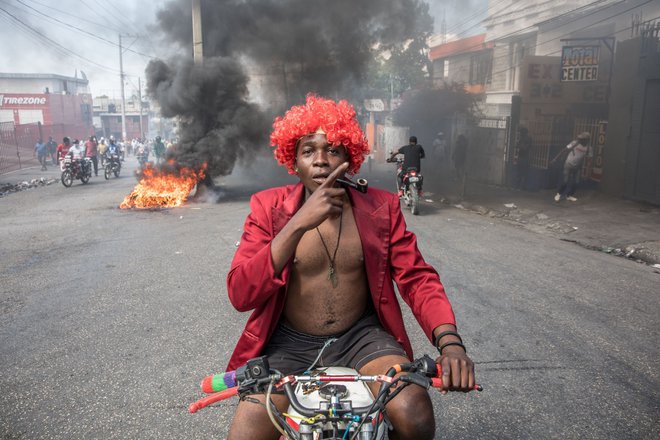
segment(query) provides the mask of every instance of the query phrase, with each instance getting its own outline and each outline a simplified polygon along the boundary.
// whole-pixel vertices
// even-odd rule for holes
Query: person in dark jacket
[[[402,146],[397,150],[393,151],[389,159],[391,162],[397,155],[402,154],[404,158],[402,166],[397,175],[399,194],[400,198],[403,194],[403,178],[405,174],[411,170],[415,170],[421,174],[421,159],[425,158],[425,152],[422,146],[417,143],[417,136],[409,136],[409,144]],[[421,191],[421,181],[419,190]]]

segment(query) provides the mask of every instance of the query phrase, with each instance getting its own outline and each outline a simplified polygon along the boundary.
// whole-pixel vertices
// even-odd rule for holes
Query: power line
[[[97,15],[105,21],[108,20],[108,17],[102,14],[95,9],[90,6],[85,0],[78,0],[91,11],[95,14]],[[111,28],[117,32],[117,33],[121,32],[121,29],[113,26],[108,25],[104,25],[110,28]],[[111,23],[114,20],[110,20]]]
[[[111,45],[114,47],[118,47],[118,44],[112,41],[87,31],[76,26],[65,22],[58,19],[50,16],[36,9],[31,6],[26,4],[21,0],[16,0],[21,4],[47,19],[54,21],[67,27],[67,28],[71,28]],[[127,48],[124,49],[149,59],[155,59],[156,57],[152,56]]]
[[[450,27],[447,32],[450,33],[456,32],[457,35],[460,35],[464,33],[468,30],[473,28],[480,24],[479,23],[472,25],[466,29],[459,32],[458,31],[463,25],[468,23],[479,17],[483,13],[488,11],[489,7],[488,4],[486,7],[476,12],[469,18],[461,22]],[[494,2],[490,7],[494,7],[505,2],[511,1],[509,0],[499,0]],[[500,10],[496,12],[498,13],[505,9],[504,7]],[[508,3],[506,6],[508,7]]]
[[[594,0],[594,1],[567,11],[561,14],[544,21],[545,23],[549,23],[559,19],[565,16],[578,11],[589,8],[600,3],[606,2],[611,0]],[[498,38],[499,39],[516,34],[529,29],[535,28],[537,24],[533,24],[525,28],[517,30]],[[529,5],[522,8],[517,9],[514,11],[509,12],[511,13],[516,13],[524,10],[534,5]],[[605,7],[608,8],[627,0],[620,0],[617,2]],[[497,12],[498,14],[509,7],[509,5],[505,5],[503,9]],[[545,3],[552,3],[552,1],[548,1],[550,2]]]
[[[0,7],[0,10],[29,30],[37,35],[57,49],[66,53],[72,55],[101,68],[113,71],[118,72],[116,69],[100,64],[77,53],[65,47],[48,37],[3,8]]]
[[[466,53],[474,49],[480,49],[486,44],[495,42],[499,40],[502,40],[508,37],[523,33],[528,30],[534,29],[538,25],[535,23],[524,28],[518,29],[507,34],[467,47],[463,49]],[[607,0],[598,0],[565,12],[543,22],[547,24],[553,22],[582,9],[589,7]],[[620,4],[627,0],[621,0],[616,3],[602,7],[601,11]],[[580,19],[582,17],[578,17],[574,19],[565,22],[561,25],[564,25]],[[647,3],[648,3],[654,0],[647,0],[645,3],[635,6],[631,9],[642,6]]]
[[[649,0],[644,3],[639,5],[634,6],[622,12],[595,22],[583,28],[584,29],[591,27],[613,18],[624,14],[634,9],[642,6],[654,0]],[[507,68],[497,72],[491,73],[491,76],[500,74],[521,66],[522,64],[522,60],[515,65],[507,67]],[[566,36],[570,36],[571,32],[566,33],[561,35],[552,39],[553,40],[547,40],[541,43],[531,46],[535,48],[541,44],[545,44],[549,42],[555,41],[559,38]],[[603,36],[603,38],[613,36],[621,32],[626,31],[632,29],[632,25],[631,27],[624,28],[618,31],[612,33],[608,35]],[[548,53],[551,54],[560,53],[561,49]],[[660,18],[660,16],[647,20],[652,21]]]
[[[106,8],[104,4],[101,2],[97,0],[93,0],[94,2],[111,16],[113,20],[119,20],[117,21],[121,23],[121,22],[125,21],[125,18],[120,16],[115,15],[113,12]]]
[[[87,17],[83,17],[74,15],[68,12],[58,9],[46,4],[40,2],[36,0],[28,0],[41,6],[51,10],[56,11],[66,16],[83,22],[88,23],[97,27],[105,27],[106,25],[98,23],[92,21]]]

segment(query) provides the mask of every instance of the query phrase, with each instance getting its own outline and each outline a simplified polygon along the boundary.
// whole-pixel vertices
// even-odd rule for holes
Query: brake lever
[[[427,377],[422,376],[421,374],[415,373],[410,373],[400,376],[399,379],[401,382],[412,383],[424,388],[424,389],[428,389],[433,383],[431,379]]]

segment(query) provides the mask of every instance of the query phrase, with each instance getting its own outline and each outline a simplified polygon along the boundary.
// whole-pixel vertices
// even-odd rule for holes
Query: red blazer
[[[367,276],[373,303],[382,326],[402,345],[409,357],[413,358],[412,348],[406,332],[400,307],[394,291],[393,280],[397,284],[401,297],[411,308],[414,315],[429,339],[433,340],[433,329],[442,324],[455,324],[454,315],[436,270],[425,262],[417,247],[415,234],[407,230],[397,195],[370,187],[366,194],[350,189],[349,194],[352,203],[354,216],[361,239]],[[279,275],[275,274],[270,251],[270,242],[303,204],[304,186],[300,184],[270,189],[254,194],[250,202],[251,211],[246,220],[242,237],[227,278],[229,300],[238,311],[254,310],[250,316],[230,360],[227,370],[234,370],[250,359],[259,356],[277,326],[284,306],[291,263],[287,264]]]

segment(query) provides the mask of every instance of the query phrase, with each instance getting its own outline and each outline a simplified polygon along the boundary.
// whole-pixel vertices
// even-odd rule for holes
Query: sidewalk
[[[550,235],[562,240],[573,242],[587,248],[641,261],[651,265],[660,264],[660,207],[609,196],[595,191],[577,191],[578,202],[554,201],[555,190],[530,192],[470,182],[466,184],[465,198],[460,197],[459,184],[451,185],[443,203],[491,217],[514,223],[534,232]]]
[[[587,248],[637,260],[651,265],[660,264],[660,207],[609,196],[593,191],[577,190],[578,202],[562,201],[558,203],[553,201],[554,191],[529,192],[471,182],[466,183],[465,197],[461,197],[462,187],[459,182],[448,180],[435,182],[431,179],[425,179],[425,203],[448,206],[507,221],[535,232],[552,236],[562,240],[573,242]],[[0,200],[13,192],[51,184],[59,184],[60,171],[58,166],[49,166],[47,171],[40,171],[40,166],[34,166],[0,175]],[[383,186],[383,182],[394,183],[394,168],[389,165],[374,165],[372,171],[361,174],[370,179],[374,179],[376,186]]]
[[[652,265],[657,264],[660,270],[660,207],[609,196],[595,191],[577,190],[577,202],[562,201],[558,203],[554,201],[555,191],[545,190],[534,192],[524,191],[467,181],[463,198],[462,183],[448,179],[441,180],[427,179],[427,170],[424,183],[425,203],[442,204],[510,222],[526,229],[575,243],[586,248],[637,260]],[[371,176],[382,182],[392,178],[393,170],[391,166],[373,165]]]

